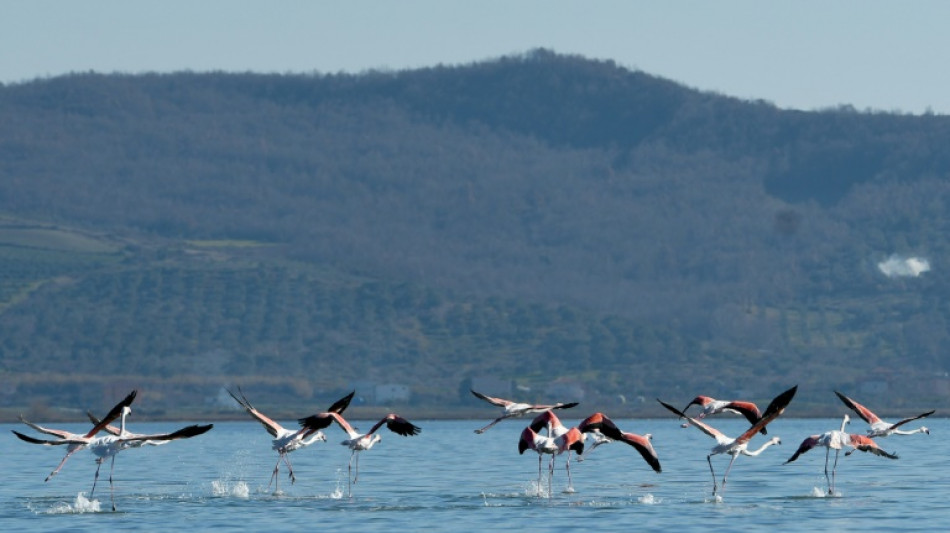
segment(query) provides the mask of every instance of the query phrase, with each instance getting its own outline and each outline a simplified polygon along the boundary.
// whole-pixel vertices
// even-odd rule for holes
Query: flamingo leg
[[[90,494],[91,498],[94,494],[94,493],[98,480],[102,462],[102,458],[96,459],[97,467],[94,478],[94,482]]]
[[[295,482],[295,474],[294,474],[291,462],[289,460],[289,456],[285,454],[284,454],[283,458],[286,465],[288,469],[288,475],[290,479],[292,484],[296,483]]]
[[[279,478],[278,474],[279,470],[279,467],[283,454],[279,454],[279,456],[271,477],[269,481],[268,488],[273,483],[275,486],[275,492],[279,492]]]
[[[834,489],[837,463],[839,458],[840,452],[839,448],[836,452],[835,459],[832,471],[831,479],[831,483],[830,487],[829,494],[834,494]]]
[[[62,460],[54,470],[45,478],[44,482],[47,482],[60,471],[69,457],[81,448],[77,448],[75,449],[69,450]]]
[[[539,465],[538,470],[538,477],[537,488],[538,496],[542,495],[541,494],[542,478],[542,454],[539,453],[538,456]]]
[[[570,450],[568,453],[566,463],[566,469],[568,480],[568,491],[573,492],[573,485],[570,468]]]
[[[711,461],[712,454],[707,455],[707,462],[708,462],[714,485],[713,490],[713,496],[715,496],[718,488],[717,481]]]
[[[720,484],[721,489],[720,494],[723,494],[726,484],[727,477],[735,461],[739,454],[734,454],[732,457],[728,466],[725,472],[721,485]]]
[[[553,454],[549,462],[548,491],[548,497],[551,498],[552,494],[553,477],[555,457]]]
[[[114,490],[113,475],[114,471],[115,455],[113,455],[111,460],[109,480],[110,486],[110,497],[112,505],[112,510],[116,512],[116,507],[114,495]]]
[[[476,428],[475,433],[481,434],[489,429],[501,421],[507,418],[509,418],[509,416],[503,416],[496,419],[483,428],[477,429]]]

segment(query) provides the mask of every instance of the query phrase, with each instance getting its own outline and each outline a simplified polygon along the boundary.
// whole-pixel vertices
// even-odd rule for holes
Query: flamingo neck
[[[746,451],[744,455],[752,456],[756,456],[762,453],[768,447],[779,443],[779,441],[775,439],[771,439],[763,444],[761,447],[756,450],[752,451]]]

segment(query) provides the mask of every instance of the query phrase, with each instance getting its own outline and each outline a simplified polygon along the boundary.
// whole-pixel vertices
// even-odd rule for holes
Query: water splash
[[[249,487],[246,482],[242,481],[218,480],[214,480],[212,483],[212,495],[218,497],[227,497],[248,498],[250,492]]]
[[[838,498],[842,497],[842,493],[839,491],[834,492],[833,494],[829,494],[828,491],[817,487],[813,487],[811,494],[812,497],[821,498]]]
[[[650,505],[660,503],[658,499],[655,498],[653,494],[646,494],[637,498],[638,503],[643,504]]]
[[[80,492],[72,504],[64,503],[58,504],[45,512],[48,514],[70,514],[95,513],[101,511],[99,500],[91,500],[85,497],[84,493]]]

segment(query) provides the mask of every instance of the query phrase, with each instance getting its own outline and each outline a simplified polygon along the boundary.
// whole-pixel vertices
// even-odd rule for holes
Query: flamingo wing
[[[797,385],[796,385],[775,397],[769,405],[760,419],[755,424],[735,440],[738,442],[744,442],[749,440],[757,433],[773,420],[782,414],[797,392]]]
[[[67,431],[43,427],[26,420],[22,415],[19,415],[19,420],[28,426],[41,433],[55,436],[62,439],[73,437],[75,435]]]
[[[912,421],[927,417],[934,413],[935,409],[930,411],[913,417],[903,419],[896,423],[891,426],[891,429],[895,429],[903,425]]]
[[[867,452],[892,459],[897,459],[898,455],[889,453],[880,448],[874,440],[864,435],[850,434],[850,443],[854,448],[863,452]]]
[[[330,426],[334,419],[332,414],[341,414],[348,406],[356,391],[350,392],[350,394],[334,403],[326,412],[317,413],[300,420],[302,425],[304,425],[303,421],[306,421],[305,427],[309,430],[308,435],[316,431],[324,429]]]
[[[761,415],[760,411],[754,403],[745,401],[732,401],[727,404],[725,408],[737,412],[746,418],[751,425],[757,423]]]
[[[237,388],[241,396],[240,398],[228,389],[225,389],[252,417],[262,424],[267,431],[272,437],[277,438],[280,432],[284,430],[282,426],[259,411],[250,404],[240,387]]]
[[[164,441],[168,441],[194,437],[205,433],[214,427],[212,423],[205,425],[193,425],[185,427],[171,433],[143,435],[135,435],[121,440],[125,442],[132,441],[143,441],[147,440]]]
[[[354,428],[339,414],[335,412],[328,412],[317,415],[312,415],[298,420],[300,426],[315,431],[319,427],[324,427],[324,417],[328,417],[337,423],[346,434],[351,438],[355,438],[359,435]]]
[[[602,413],[598,412],[593,414],[588,417],[578,425],[578,429],[583,433],[597,431],[612,440],[623,440],[623,433],[615,424],[612,420]]]
[[[89,443],[86,439],[76,438],[67,438],[51,440],[39,439],[25,435],[15,430],[11,430],[18,438],[29,443],[45,445],[83,444]]]
[[[725,435],[716,429],[702,422],[687,415],[678,409],[669,404],[658,399],[656,400],[669,410],[676,414],[681,418],[685,418],[690,421],[691,425],[696,427],[711,437],[717,440],[717,442],[729,439]]]
[[[820,435],[813,435],[805,438],[794,454],[783,464],[787,464],[792,462],[796,460],[799,456],[805,453],[813,448],[818,445],[819,441]]]
[[[542,412],[533,419],[529,427],[535,432],[539,432],[543,429],[550,427],[559,427],[563,425],[557,416],[550,410],[547,410]]]
[[[662,470],[658,457],[648,437],[626,432],[623,432],[619,440],[634,447],[655,472],[660,473]]]
[[[553,405],[548,407],[548,408],[553,409],[564,409],[576,407],[580,403],[578,402],[574,402],[560,403],[560,402]]]
[[[129,407],[133,402],[137,394],[137,390],[132,390],[130,394],[112,408],[102,420],[92,428],[89,432],[84,435],[87,438],[92,437],[121,415],[123,409]]]
[[[473,390],[474,389],[470,389],[473,395],[478,398],[497,406],[506,407],[514,402],[507,400],[499,398],[488,396]]]
[[[870,425],[873,425],[882,422],[882,421],[877,415],[861,404],[857,402],[837,391],[834,391],[835,393],[844,404],[850,408],[861,418]]]
[[[369,433],[373,434],[384,422],[390,431],[402,436],[412,436],[417,435],[421,432],[421,428],[413,424],[406,419],[395,414],[390,414],[375,425]]]
[[[529,427],[526,427],[522,432],[520,436],[518,446],[519,454],[523,454],[528,449],[537,450],[537,433]]]
[[[351,401],[355,394],[355,390],[346,396],[335,402],[327,409],[327,412],[333,412],[337,413],[342,414],[349,405]]]

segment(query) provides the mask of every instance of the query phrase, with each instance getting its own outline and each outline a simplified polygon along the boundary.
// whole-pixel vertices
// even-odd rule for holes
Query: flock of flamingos
[[[550,497],[555,457],[565,453],[568,487],[572,487],[570,468],[571,452],[580,460],[601,444],[617,441],[633,446],[655,472],[661,473],[660,461],[651,443],[651,434],[639,435],[622,431],[610,418],[599,412],[590,415],[575,427],[566,428],[553,411],[577,406],[577,402],[542,405],[517,402],[485,395],[471,390],[476,397],[504,410],[503,414],[475,432],[481,434],[505,419],[536,415],[520,436],[518,448],[520,454],[533,449],[538,455],[538,486],[540,495],[543,455],[549,455],[547,493]],[[778,437],[772,437],[755,450],[747,449],[751,439],[758,434],[767,434],[766,426],[784,412],[798,390],[796,385],[776,396],[763,412],[753,402],[717,400],[706,396],[697,396],[682,410],[658,399],[659,403],[685,421],[682,427],[694,426],[717,441],[706,456],[713,482],[713,498],[721,497],[731,468],[739,455],[757,456],[769,447],[780,442]],[[348,490],[350,495],[359,474],[359,452],[370,449],[382,439],[376,431],[384,427],[401,436],[418,435],[422,429],[395,413],[388,414],[363,434],[358,431],[341,416],[354,396],[353,392],[334,403],[325,411],[298,420],[300,428],[295,430],[285,428],[256,409],[238,387],[238,395],[228,389],[229,394],[253,418],[262,424],[272,438],[272,447],[279,455],[270,479],[279,493],[279,467],[284,462],[292,484],[295,477],[288,453],[327,439],[323,431],[335,422],[348,436],[342,443],[352,451],[348,465]],[[77,451],[87,448],[95,455],[97,464],[91,496],[95,490],[102,464],[110,459],[110,490],[113,512],[115,507],[113,476],[115,457],[120,451],[150,445],[162,445],[174,440],[191,438],[208,432],[214,425],[191,425],[170,433],[138,434],[126,430],[126,420],[137,392],[133,391],[100,419],[89,413],[92,428],[84,435],[43,427],[20,417],[20,421],[39,432],[56,438],[38,439],[13,430],[18,439],[34,444],[66,446],[66,456],[46,478],[46,482],[60,471],[69,457]],[[891,459],[898,457],[880,448],[874,438],[930,432],[925,426],[910,430],[901,429],[905,424],[932,415],[933,410],[892,423],[884,421],[867,408],[835,390],[841,401],[869,425],[866,436],[844,432],[850,418],[846,413],[840,428],[807,437],[785,464],[791,463],[804,453],[816,447],[826,447],[825,474],[829,494],[834,494],[835,473],[841,449],[847,448],[846,457],[856,450]],[[751,425],[744,433],[732,439],[703,421],[705,417],[727,412],[743,415]],[[723,454],[732,456],[720,483],[716,477],[711,457]],[[685,413],[695,404],[702,410],[694,417]],[[828,467],[832,448],[836,455],[830,474]],[[119,428],[111,425],[116,419],[120,419]]]

